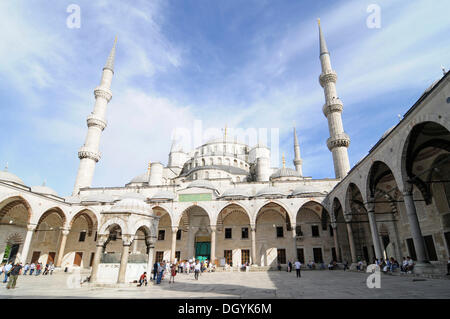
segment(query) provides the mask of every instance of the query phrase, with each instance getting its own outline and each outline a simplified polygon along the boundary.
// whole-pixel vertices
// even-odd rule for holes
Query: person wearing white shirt
[[[4,283],[6,283],[8,279],[9,275],[10,274],[8,274],[12,267],[12,262],[10,262],[4,266],[4,270],[5,276],[3,282]]]
[[[298,260],[294,263],[295,269],[296,267],[296,272],[297,278],[300,278],[301,277],[300,268],[301,268],[301,264],[299,260]]]

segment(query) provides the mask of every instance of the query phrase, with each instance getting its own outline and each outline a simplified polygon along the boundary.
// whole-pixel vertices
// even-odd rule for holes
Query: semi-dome
[[[294,177],[301,178],[301,176],[296,170],[289,168],[283,167],[279,169],[270,176],[271,179],[275,178],[290,177]]]
[[[223,197],[248,197],[250,196],[247,190],[240,188],[231,188],[224,191],[224,193],[220,196]]]
[[[99,202],[108,203],[116,201],[114,200],[116,199],[112,196],[104,193],[100,193],[98,194],[89,194],[91,195],[84,196],[81,198],[81,202]]]
[[[131,183],[148,183],[149,181],[149,176],[148,172],[146,172],[144,173],[139,175],[133,178],[130,182]]]
[[[171,191],[167,191],[161,190],[151,197],[151,200],[174,200],[175,198],[175,194]]]
[[[206,180],[195,180],[186,187],[189,188],[204,188],[213,190],[217,191],[217,190],[212,183]]]
[[[4,171],[0,171],[0,181],[4,181],[16,183],[25,186],[25,183],[17,176],[7,171],[7,169],[6,167]]]
[[[150,206],[142,200],[141,200],[134,198],[127,198],[121,200],[114,204],[108,212],[127,213],[149,214],[153,214]]]
[[[262,189],[257,192],[256,197],[263,196],[284,196],[287,195],[278,188],[273,186],[269,186]]]
[[[44,195],[48,195],[59,196],[57,192],[51,188],[47,186],[46,187],[44,183],[42,186],[32,186],[31,189],[32,192]]]

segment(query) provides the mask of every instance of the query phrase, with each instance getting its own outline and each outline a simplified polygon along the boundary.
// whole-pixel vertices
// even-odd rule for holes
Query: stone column
[[[367,205],[368,218],[373,242],[375,251],[376,259],[380,259],[383,258],[382,246],[381,245],[380,238],[377,227],[375,213],[375,205],[374,200],[372,197],[367,204],[366,207]],[[369,262],[371,261],[366,261]]]
[[[61,267],[63,256],[64,258],[65,244],[66,246],[67,237],[69,233],[70,229],[62,229],[62,236],[59,249],[58,252],[57,261],[56,259],[55,267]]]
[[[172,227],[172,234],[171,251],[171,258],[170,256],[172,263],[175,259],[176,245],[176,237],[178,229],[178,227]]]
[[[125,283],[126,277],[126,273],[128,261],[129,252],[131,244],[131,238],[124,237],[127,235],[122,235],[123,239],[123,246],[119,271],[118,279],[118,283]]]
[[[216,225],[210,225],[211,231],[211,245],[210,260],[213,264],[216,258]]]
[[[252,264],[257,265],[256,254],[256,225],[250,225],[251,231],[251,248]]]
[[[346,224],[348,236],[350,249],[352,261],[352,263],[356,263],[357,262],[356,249],[353,236],[353,233],[350,222],[346,220]]]
[[[107,236],[101,235],[99,235],[97,241],[96,246],[96,250],[92,266],[90,282],[93,283],[97,282],[97,279],[98,269],[104,249],[104,245],[107,238]]]
[[[429,262],[427,257],[424,240],[422,234],[415,206],[413,199],[412,190],[412,185],[409,185],[408,190],[403,193],[404,202],[409,223],[410,227],[411,234],[416,252],[417,258],[417,262],[425,263]]]
[[[336,258],[337,258],[336,262],[340,262],[342,261],[341,259],[339,246],[338,241],[337,229],[337,225],[335,223],[334,226],[332,225],[333,230],[334,246],[335,244]]]
[[[24,242],[22,250],[21,255],[20,261],[24,264],[26,263],[29,250],[33,233],[36,228],[37,225],[32,224],[28,224],[27,227],[27,233]]]
[[[190,226],[188,229],[188,250],[187,248],[188,254],[188,259],[193,258],[195,253],[194,249],[195,235],[196,230],[199,228]]]
[[[296,235],[296,224],[291,224],[292,229],[291,233],[292,239],[292,258],[291,262],[294,263],[297,259],[297,252]]]
[[[152,271],[153,267],[153,262],[154,250],[154,246],[152,245],[148,247],[148,255],[147,272],[148,278],[152,277],[151,276]]]

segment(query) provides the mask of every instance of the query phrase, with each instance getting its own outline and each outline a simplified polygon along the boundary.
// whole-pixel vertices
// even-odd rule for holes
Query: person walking
[[[50,263],[49,270],[50,271],[50,275],[52,275],[53,271],[54,271],[55,267],[53,263]]]
[[[22,263],[18,263],[20,264],[15,264],[11,269],[9,274],[10,278],[6,288],[8,289],[12,288],[13,289],[15,288],[18,276],[20,274],[22,267]]]
[[[6,283],[8,281],[9,273],[12,268],[13,267],[12,262],[7,263],[4,267],[4,272],[5,276],[3,282],[4,283]]]
[[[45,267],[43,274],[43,275],[47,275],[49,270],[49,264],[46,264]]]
[[[153,266],[153,281],[155,281],[157,277],[158,273],[159,263],[157,262],[155,262]]]
[[[23,275],[26,275],[29,269],[30,269],[30,265],[27,263],[26,263],[23,269],[24,270]]]
[[[170,276],[171,274],[169,281],[169,285],[172,281],[174,284],[174,280],[177,272],[176,266],[174,263],[171,268],[171,269]]]
[[[299,260],[298,260],[294,263],[296,270],[296,274],[297,278],[300,278],[301,277],[300,268],[301,268],[301,264]]]
[[[195,276],[194,276],[197,281],[198,279],[201,268],[201,266],[198,260],[197,261],[194,267],[194,272]]]
[[[30,267],[30,271],[29,275],[32,275],[36,267],[35,263],[31,263]]]
[[[162,264],[158,263],[157,273],[158,275],[157,274],[157,279],[156,284],[160,284],[162,279],[165,267],[164,266],[164,261]]]
[[[36,274],[34,275],[38,276],[40,274],[42,265],[41,265],[40,261],[38,264],[37,262],[36,269]]]

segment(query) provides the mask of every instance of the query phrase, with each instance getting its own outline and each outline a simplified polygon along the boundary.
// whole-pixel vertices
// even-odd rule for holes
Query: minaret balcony
[[[101,97],[107,100],[108,103],[112,98],[112,93],[110,89],[105,87],[99,86],[94,89],[94,92],[95,98]]]
[[[323,106],[323,107],[322,111],[326,118],[329,114],[335,112],[342,112],[343,110],[343,105],[342,101],[338,98],[332,98],[331,100],[326,102]]]
[[[98,152],[91,151],[90,149],[84,146],[82,146],[78,152],[78,156],[80,160],[84,158],[88,158],[93,160],[96,162],[98,162],[100,160],[101,156],[102,155]]]
[[[319,77],[320,86],[325,87],[326,83],[333,82],[331,83],[336,83],[337,81],[337,73],[334,71],[328,71],[325,73],[321,73]]]
[[[327,147],[328,147],[330,151],[335,148],[338,147],[348,147],[350,143],[350,139],[348,135],[345,133],[341,133],[327,139]]]
[[[104,120],[99,118],[92,114],[87,117],[87,123],[88,127],[95,126],[99,127],[102,130],[104,130],[107,125],[107,122]]]

